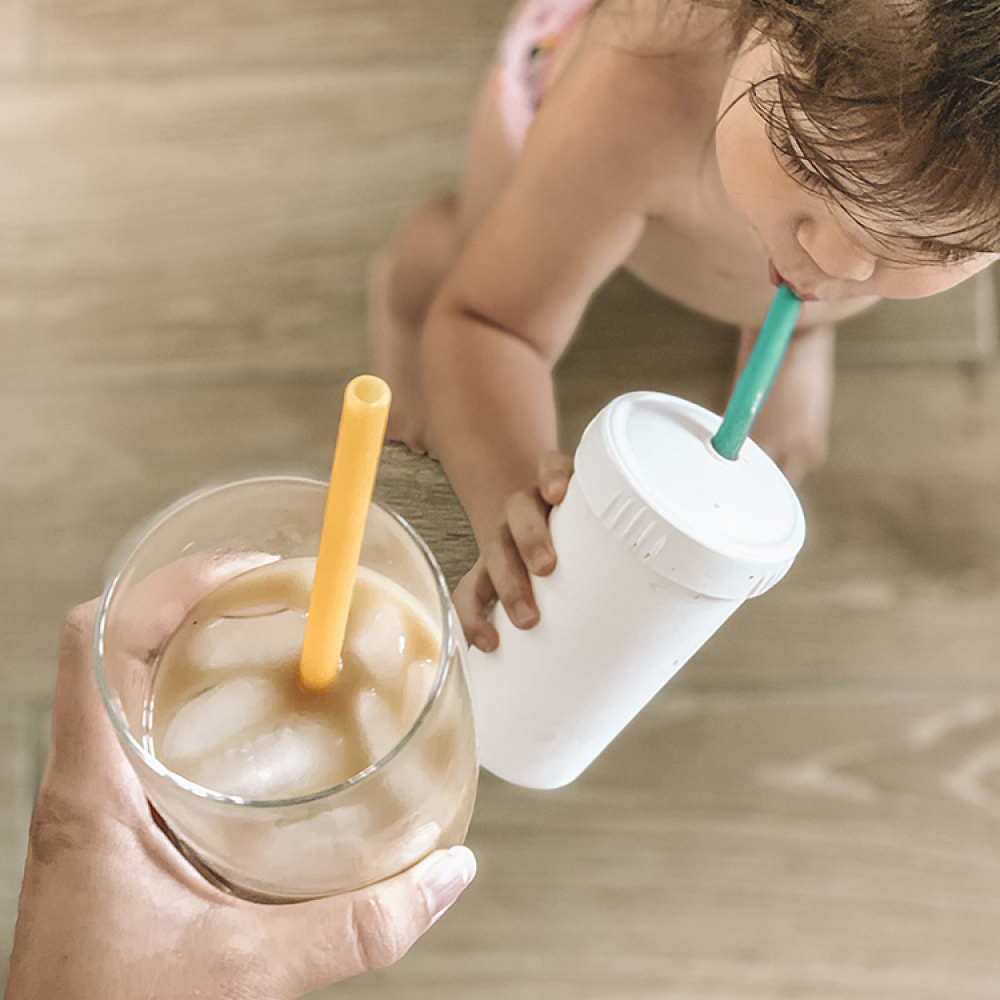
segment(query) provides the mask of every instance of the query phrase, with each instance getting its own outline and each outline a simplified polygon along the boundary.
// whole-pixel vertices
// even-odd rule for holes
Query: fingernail
[[[427,867],[420,875],[420,883],[425,893],[433,923],[451,906],[463,890],[473,879],[476,873],[476,861],[473,852],[461,844],[442,852],[438,852],[425,862]]]
[[[473,643],[481,652],[488,653],[493,651],[496,647],[497,643],[494,637],[486,634],[479,634],[474,637]]]
[[[555,553],[552,549],[543,546],[532,551],[531,558],[531,567],[533,572],[537,575],[546,575],[554,569],[555,563]]]
[[[515,625],[522,628],[527,628],[533,625],[537,618],[536,613],[532,606],[526,601],[519,601],[514,604],[511,613],[511,618]]]

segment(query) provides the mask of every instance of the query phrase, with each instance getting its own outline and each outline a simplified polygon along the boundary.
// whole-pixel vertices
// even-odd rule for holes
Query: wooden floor
[[[745,606],[578,782],[556,793],[525,792],[484,774],[470,839],[481,873],[461,901],[399,965],[315,995],[365,1000],[994,1000],[1000,996],[1000,363],[996,356],[992,277],[928,302],[889,306],[859,320],[843,336],[830,463],[801,489],[810,534],[798,563],[777,589]],[[0,7],[0,454],[0,780],[0,948],[8,948],[29,816],[42,761],[59,623],[66,608],[99,592],[110,552],[132,525],[179,494],[207,483],[267,471],[326,476],[345,381],[366,365],[362,287],[366,260],[411,205],[451,184],[459,168],[464,123],[506,5],[495,0],[333,0],[332,4],[174,0],[151,6],[115,0],[2,0]],[[663,303],[621,276],[602,293],[558,376],[567,448],[604,401],[629,388],[661,389],[719,408],[725,397],[733,334]],[[427,536],[453,582],[474,555],[465,520],[436,464],[393,447],[385,453],[378,490]]]

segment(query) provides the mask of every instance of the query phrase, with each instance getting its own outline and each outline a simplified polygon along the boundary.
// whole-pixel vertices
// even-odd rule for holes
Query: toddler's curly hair
[[[907,253],[930,259],[954,259],[970,253],[1000,252],[1000,0],[732,0],[736,40],[748,39],[753,31],[773,43],[779,55],[773,76],[753,87],[749,98],[767,123],[771,140],[803,184],[818,186],[890,246],[909,244]]]

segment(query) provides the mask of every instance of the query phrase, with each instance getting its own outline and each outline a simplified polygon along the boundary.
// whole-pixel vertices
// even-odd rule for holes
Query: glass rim
[[[210,496],[250,485],[298,485],[328,489],[328,483],[307,477],[274,475],[251,477],[202,488],[186,494],[147,519],[125,537],[118,549],[126,552],[113,559],[108,581],[99,600],[92,640],[94,671],[100,696],[119,741],[134,752],[151,771],[194,796],[226,806],[259,809],[286,808],[305,805],[338,795],[362,784],[383,771],[414,737],[440,696],[450,670],[458,642],[450,595],[440,566],[427,544],[402,516],[375,499],[370,502],[398,525],[423,556],[431,571],[440,606],[442,635],[439,659],[434,679],[422,708],[409,728],[388,752],[362,770],[339,783],[307,794],[279,799],[256,799],[224,794],[199,784],[169,768],[137,740],[115,706],[105,670],[104,639],[110,608],[121,587],[122,577],[134,555],[155,530],[168,519]]]

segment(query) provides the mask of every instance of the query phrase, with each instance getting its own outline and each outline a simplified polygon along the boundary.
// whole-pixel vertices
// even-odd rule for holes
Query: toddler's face
[[[716,133],[717,160],[727,196],[759,234],[770,257],[772,281],[784,280],[804,298],[831,300],[876,296],[891,298],[916,298],[934,294],[956,285],[989,265],[1000,255],[983,254],[953,262],[931,263],[924,262],[902,263],[903,253],[894,253],[828,197],[792,176],[768,136],[765,123],[749,102],[747,87],[773,75],[776,63],[772,46],[750,40],[742,49],[732,69],[720,106],[721,117]],[[799,164],[796,170],[808,170],[808,164]]]

